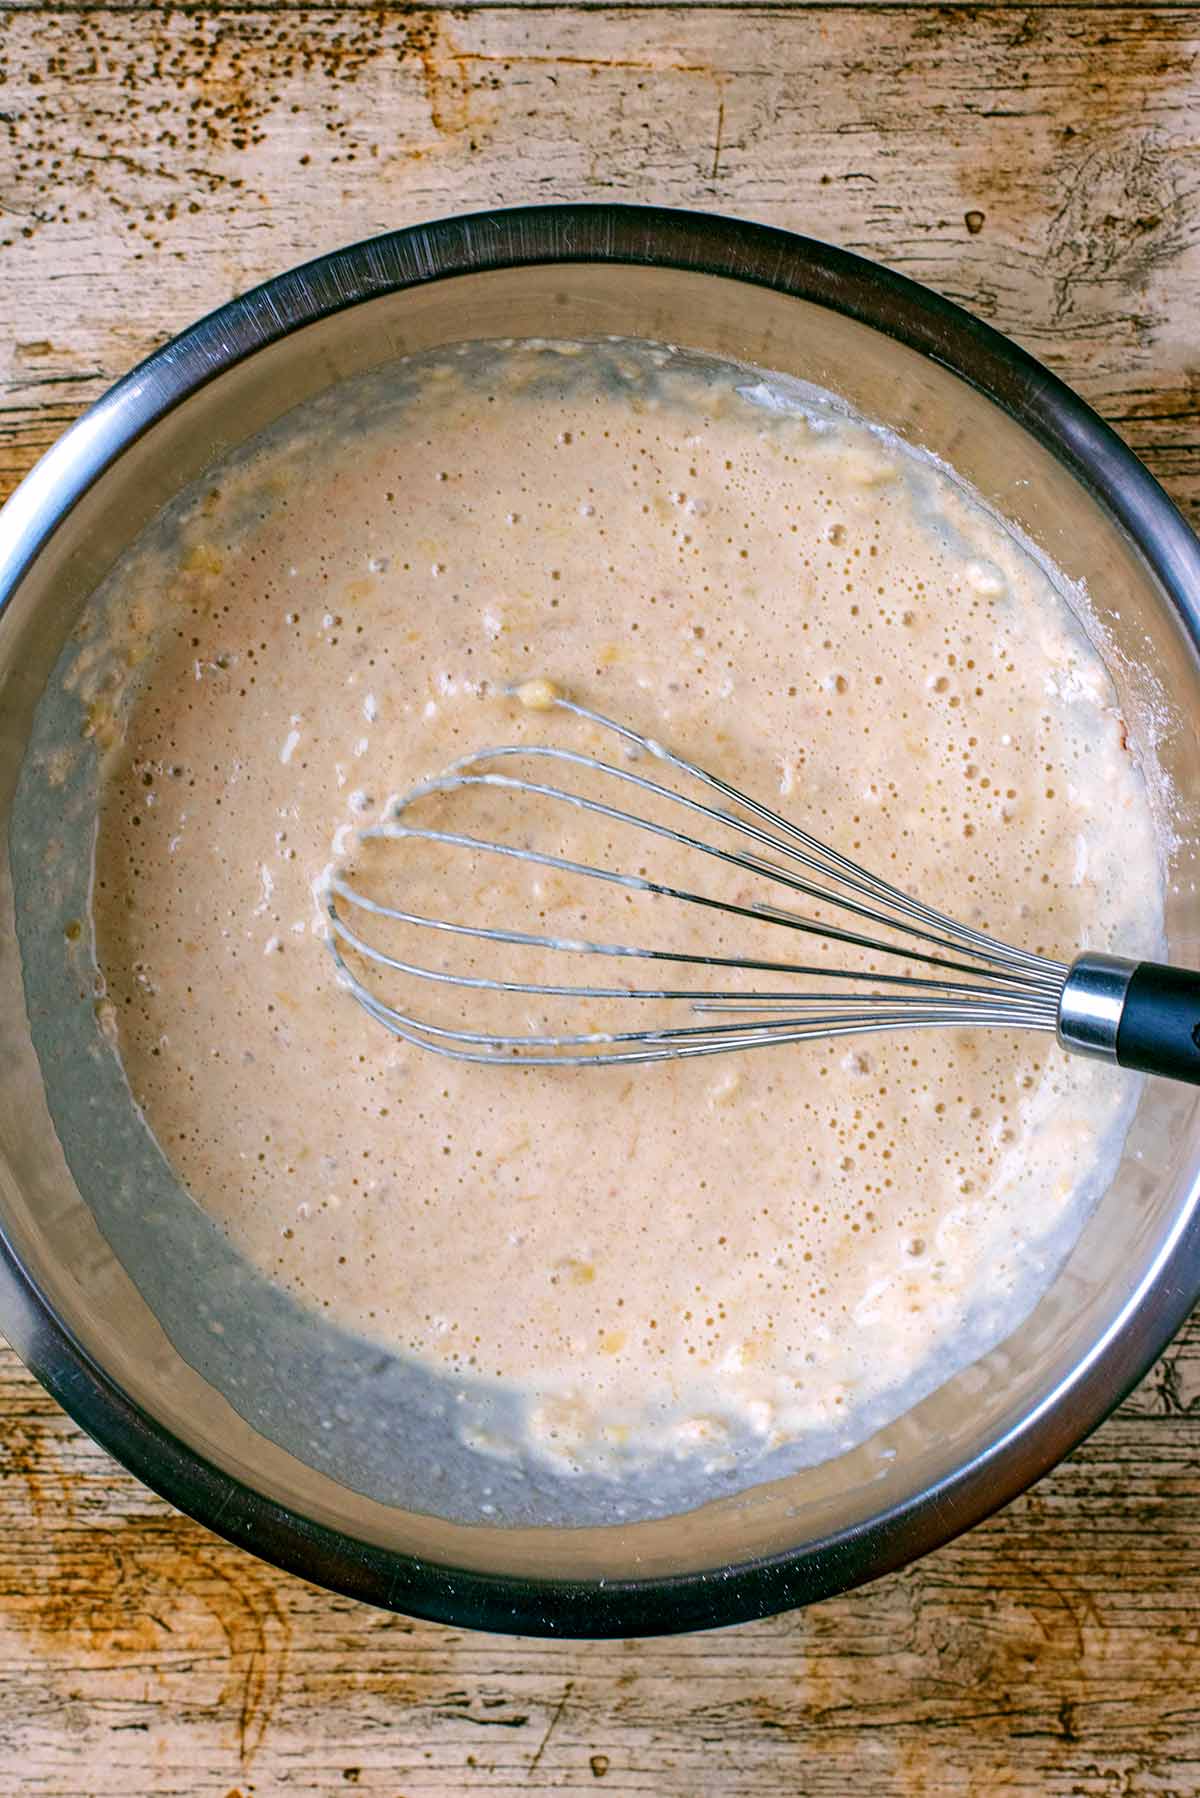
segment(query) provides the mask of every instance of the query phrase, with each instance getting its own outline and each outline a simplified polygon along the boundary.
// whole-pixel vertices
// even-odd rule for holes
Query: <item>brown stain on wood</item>
[[[0,1628],[20,1633],[33,1664],[69,1661],[97,1669],[134,1661],[150,1665],[194,1658],[216,1668],[220,1680],[210,1702],[225,1718],[239,1766],[250,1766],[275,1715],[287,1673],[291,1628],[278,1594],[279,1577],[263,1564],[216,1541],[197,1526],[167,1512],[151,1517],[130,1517],[115,1530],[86,1523],[86,1481],[65,1466],[57,1445],[62,1420],[35,1416],[17,1423],[7,1420],[0,1436],[0,1477],[11,1475],[22,1485],[38,1551],[34,1575],[19,1592],[0,1590]],[[170,1703],[169,1679],[161,1702]]]
[[[251,1558],[187,1543],[164,1543],[162,1525],[132,1518],[96,1551],[84,1551],[77,1542],[62,1544],[48,1538],[44,1586],[26,1605],[6,1614],[25,1634],[31,1652],[52,1662],[76,1660],[96,1668],[192,1657],[217,1666],[221,1684],[209,1704],[225,1719],[225,1729],[240,1766],[250,1766],[275,1715],[288,1665],[289,1623],[275,1596],[273,1576]],[[153,1702],[153,1676],[142,1700]],[[86,1570],[86,1589],[79,1580],[81,1564]],[[169,1688],[158,1702],[171,1704]]]
[[[448,20],[442,14],[429,14],[425,23],[411,29],[408,40],[409,53],[416,56],[421,65],[431,124],[440,137],[453,139],[479,126],[472,109],[473,84],[469,58],[457,48]]]
[[[75,1481],[57,1454],[51,1432],[40,1419],[7,1421],[0,1432],[0,1479],[13,1478],[22,1483],[31,1517],[39,1523],[49,1517],[72,1517],[75,1512]]]

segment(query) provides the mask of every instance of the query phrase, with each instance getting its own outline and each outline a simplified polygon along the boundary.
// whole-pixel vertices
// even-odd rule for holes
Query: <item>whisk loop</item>
[[[824,942],[860,955],[865,965],[830,966],[813,961],[656,947],[437,915],[374,897],[344,871],[330,874],[324,897],[339,980],[370,1015],[398,1038],[455,1060],[527,1067],[649,1063],[876,1032],[952,1026],[1056,1030],[1070,967],[956,921],[858,865],[783,816],[652,738],[543,686],[536,702],[605,731],[628,760],[652,759],[663,778],[572,748],[537,741],[484,747],[389,803],[382,820],[359,833],[361,844],[422,845],[484,865],[525,870],[676,906],[736,922]],[[412,822],[420,802],[531,801],[544,826],[580,816],[696,861],[686,884],[651,877],[646,871],[575,858],[529,842]],[[630,1029],[486,1029],[424,1017],[415,995],[437,991],[467,1000],[560,1001],[587,1007],[612,1003],[629,1010]],[[691,984],[648,986],[602,981],[523,979],[476,971],[473,958],[481,948],[600,959],[623,965],[664,964],[692,974]],[[469,958],[459,965],[433,966],[371,940],[372,922],[430,935]],[[770,898],[723,895],[700,877],[705,867],[775,888]],[[665,1021],[639,1025],[636,1011],[656,1004],[669,1010]],[[446,888],[450,911],[465,888],[451,881]],[[771,983],[733,984],[746,974],[771,977]],[[408,983],[413,998],[401,1003],[400,983]],[[696,834],[716,827],[718,842]]]

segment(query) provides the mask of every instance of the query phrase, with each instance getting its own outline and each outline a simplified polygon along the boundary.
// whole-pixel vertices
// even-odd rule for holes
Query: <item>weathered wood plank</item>
[[[440,8],[63,6],[0,6],[0,493],[106,383],[175,328],[266,274],[342,241],[453,210],[548,198],[650,199],[738,212],[847,243],[967,303],[1052,363],[1120,428],[1185,508],[1200,520],[1200,386],[1196,348],[1200,8],[1191,5],[971,4],[622,5],[483,4]],[[1118,1416],[1028,1498],[914,1570],[802,1615],[679,1642],[565,1645],[462,1634],[387,1618],[276,1574],[168,1511],[75,1429],[7,1352],[0,1352],[0,1798],[371,1792],[442,1795],[551,1789],[685,1797],[765,1794],[1186,1794],[1200,1790],[1200,1319],[1196,1319]]]
[[[793,14],[867,11],[874,7],[898,14],[923,10],[976,12],[985,7],[993,13],[1030,14],[1059,12],[1076,8],[1095,13],[1130,11],[1136,0],[752,0],[756,11]],[[523,10],[527,12],[560,10],[567,6],[576,11],[632,11],[661,8],[664,0],[437,0],[420,10],[454,12]],[[119,12],[153,12],[161,10],[157,0],[3,0],[0,12],[30,11],[42,13]],[[215,8],[205,0],[180,0],[170,9],[190,16],[218,11],[225,15],[241,12],[306,13],[313,10],[312,0],[224,0]],[[748,11],[751,0],[670,0],[674,11]],[[348,12],[378,12],[379,0],[329,0],[324,10]],[[1193,0],[1147,0],[1158,12],[1194,11]]]
[[[653,199],[726,209],[830,238],[884,260],[969,305],[1049,361],[1122,428],[1189,511],[1200,509],[1196,445],[1200,428],[1192,307],[1200,270],[1196,113],[1200,11],[1148,8],[767,10],[597,9],[508,7],[455,13],[397,10],[7,13],[0,36],[0,231],[9,327],[0,362],[0,483],[6,489],[83,403],[172,329],[273,271],[344,240],[458,209],[549,198]]]
[[[1194,1674],[1200,1631],[1200,1332],[1193,1327],[1127,1409],[1025,1500],[915,1569],[809,1612],[715,1635],[649,1643],[563,1645],[465,1634],[386,1617],[276,1574],[168,1511],[74,1429],[8,1355],[0,1357],[0,1793],[129,1794],[361,1790],[437,1794],[553,1789],[665,1794],[801,1792],[823,1798],[870,1792],[1191,1793],[1200,1785],[1200,1704]]]

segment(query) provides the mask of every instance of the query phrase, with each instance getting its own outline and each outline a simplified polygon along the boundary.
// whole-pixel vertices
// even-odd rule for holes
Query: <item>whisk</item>
[[[690,908],[721,928],[770,926],[780,942],[819,943],[817,957],[791,959],[654,947],[534,928],[539,916],[476,922],[403,907],[402,865],[389,865],[387,896],[375,897],[346,865],[327,874],[324,899],[338,981],[390,1033],[425,1050],[455,1060],[521,1068],[653,1063],[873,1033],[948,1027],[1052,1031],[1066,1050],[1200,1085],[1200,973],[1088,951],[1068,964],[1012,945],[946,915],[862,867],[767,806],[669,748],[538,681],[518,690],[527,705],[573,715],[612,742],[613,759],[553,743],[529,741],[482,748],[389,802],[380,820],[359,832],[360,845],[400,845],[531,875],[535,882],[599,883],[610,894]],[[696,877],[683,883],[654,878],[650,870],[579,859],[544,846],[567,814],[687,859]],[[424,800],[443,807],[468,799],[523,807],[516,831],[480,834],[412,820]],[[509,978],[481,958],[529,953],[596,974],[592,980]],[[616,1007],[629,1028],[556,1028],[543,1014],[562,1008]],[[471,1009],[502,1002],[525,1010],[528,1029],[484,1028]],[[468,887],[455,860],[436,888],[452,915]],[[396,953],[397,928],[460,958]],[[616,974],[672,966],[678,986],[621,982]],[[416,997],[450,996],[465,1015],[436,1023]],[[819,959],[829,948],[854,958],[844,967]],[[733,894],[719,892],[721,873],[741,883]],[[766,898],[742,890],[765,882]],[[533,839],[528,818],[546,833]]]

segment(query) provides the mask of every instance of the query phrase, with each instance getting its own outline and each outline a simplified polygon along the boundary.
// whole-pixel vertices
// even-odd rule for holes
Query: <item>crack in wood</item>
[[[568,1680],[548,1723],[544,1734],[530,1762],[528,1772],[530,1778],[540,1763],[546,1748],[561,1719],[573,1689],[573,1681]]]

